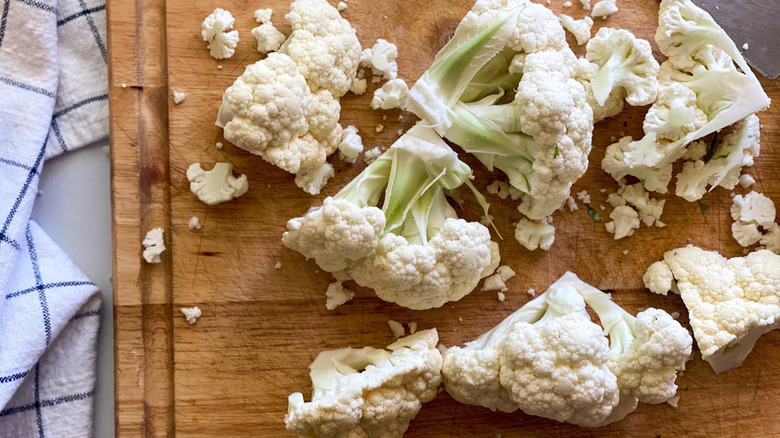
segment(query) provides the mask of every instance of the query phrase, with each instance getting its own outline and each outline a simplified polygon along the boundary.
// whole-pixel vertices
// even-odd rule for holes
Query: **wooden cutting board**
[[[711,208],[703,213],[698,205],[667,194],[663,219],[667,228],[641,228],[632,238],[616,241],[582,209],[556,213],[557,240],[550,252],[524,250],[513,237],[512,224],[520,218],[515,203],[489,197],[500,233],[502,260],[518,272],[501,303],[494,292],[478,292],[439,309],[417,312],[379,301],[369,290],[358,289],[354,300],[334,311],[326,311],[324,292],[331,278],[279,242],[286,222],[335,193],[364,166],[349,166],[331,158],[338,172],[319,197],[310,197],[295,187],[292,176],[225,142],[214,122],[222,91],[251,63],[259,59],[250,32],[254,8],[274,8],[273,22],[287,34],[284,18],[289,0],[261,1],[109,0],[110,85],[113,186],[116,383],[116,423],[118,437],[288,436],[283,423],[288,394],[300,390],[309,398],[308,363],[323,349],[368,345],[383,346],[394,340],[386,321],[417,322],[422,329],[436,326],[445,346],[473,339],[529,300],[528,288],[542,291],[568,269],[601,289],[615,291],[614,300],[632,312],[651,305],[682,313],[681,322],[688,323],[680,298],[655,296],[642,288],[642,272],[667,250],[692,243],[731,257],[744,253],[730,236],[729,193],[719,188],[701,200]],[[518,413],[509,415],[455,403],[445,392],[424,406],[407,433],[409,437],[494,436],[777,436],[780,432],[780,330],[764,335],[741,368],[716,376],[697,354],[679,380],[680,406],[642,405],[624,421],[592,431]],[[352,22],[364,47],[383,37],[399,45],[399,74],[411,84],[425,69],[471,5],[472,0],[351,0],[344,16]],[[625,134],[640,136],[644,108],[628,108],[617,118],[596,125],[589,173],[576,184],[574,192],[587,189],[596,208],[607,203],[605,190],[615,191],[615,183],[598,165],[610,140]],[[195,161],[209,168],[217,161],[229,161],[250,180],[249,193],[232,202],[208,208],[190,193],[184,171]],[[356,124],[367,147],[388,147],[414,119],[397,111],[375,112],[368,107],[375,83],[366,95],[342,98],[342,124]],[[780,204],[780,113],[777,106],[759,115],[763,124],[761,156],[750,172],[758,181],[754,188]],[[223,61],[212,60],[200,35],[200,22],[217,6],[232,11],[242,40],[234,57]],[[630,29],[639,37],[653,41],[658,2],[642,0],[620,0],[620,13],[596,24]],[[167,248],[161,264],[151,265],[142,262],[140,241],[152,227],[164,227]],[[203,309],[203,316],[191,327],[177,309],[194,304]],[[463,217],[478,221],[481,211],[466,193]],[[476,171],[476,186],[483,188],[494,178],[467,156]],[[554,0],[553,9],[579,18],[585,14],[577,5],[564,9],[561,0]],[[780,100],[780,81],[762,81],[771,96]],[[197,232],[187,229],[190,217],[198,215],[204,227]],[[171,103],[172,90],[187,93],[181,105]],[[214,147],[217,141],[226,143],[223,151]],[[379,123],[386,127],[380,134],[374,131]]]

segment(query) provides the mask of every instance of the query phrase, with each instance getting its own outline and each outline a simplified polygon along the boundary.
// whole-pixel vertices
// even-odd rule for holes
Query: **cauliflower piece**
[[[270,22],[272,16],[273,10],[269,8],[270,9],[259,9],[255,10],[253,14],[255,21],[261,24]]]
[[[753,191],[745,195],[736,195],[733,199],[733,203],[730,210],[733,221],[748,223],[752,222],[762,227],[767,228],[775,221],[776,213],[776,209],[774,204],[771,199],[760,193]]]
[[[279,51],[288,55],[296,64],[299,72],[305,79],[312,91],[327,90],[336,100],[349,91],[356,74],[362,50],[355,31],[347,20],[341,17],[338,11],[325,0],[294,0],[290,6],[290,12],[284,16],[292,28],[292,32]]]
[[[325,162],[328,155],[335,151],[341,139],[341,128],[338,123],[340,104],[328,91],[323,90],[313,93],[291,58],[284,54],[277,52],[269,54],[266,58],[248,66],[244,72],[224,93],[216,124],[223,128],[225,138],[238,146],[291,173],[297,174],[320,168]]]
[[[382,151],[377,147],[375,147],[365,152],[363,156],[363,160],[366,164],[370,164],[374,162],[378,157],[382,155]]]
[[[618,182],[622,182],[625,177],[629,175],[633,176],[639,179],[647,190],[664,194],[668,191],[668,185],[672,175],[672,165],[670,164],[656,168],[652,167],[630,168],[626,161],[626,153],[636,146],[633,145],[641,141],[654,141],[655,137],[655,133],[651,133],[640,140],[635,142],[631,136],[622,137],[619,141],[608,146],[601,164],[604,171],[608,173]]]
[[[501,199],[505,199],[509,198],[513,200],[519,199],[524,193],[520,191],[506,182],[498,180],[495,180],[485,188],[489,194],[497,195]]]
[[[202,316],[202,312],[200,308],[196,306],[187,308],[188,307],[180,308],[180,311],[184,316],[187,322],[191,325],[195,324],[200,317]]]
[[[717,374],[739,366],[750,352],[760,336],[780,326],[780,256],[766,250],[755,251],[745,257],[725,258],[716,252],[705,251],[691,245],[665,252],[663,260],[673,274],[677,287],[688,312],[695,339],[704,358]]]
[[[335,172],[333,166],[326,162],[316,169],[307,169],[304,171],[297,173],[295,179],[295,184],[305,192],[312,195],[316,195],[320,193],[321,189],[325,186],[330,178],[334,176]]]
[[[340,281],[335,281],[327,286],[329,287],[325,292],[325,308],[329,310],[333,310],[355,297],[355,292],[344,288],[344,284]]]
[[[372,48],[363,50],[361,54],[360,61],[361,67],[370,68],[375,77],[380,77],[386,80],[397,79],[397,64],[396,59],[398,55],[397,46],[384,39],[378,39]]]
[[[285,245],[309,258],[313,258],[322,269],[329,272],[343,271],[350,263],[366,256],[377,246],[385,225],[385,217],[381,209],[371,206],[361,207],[346,199],[336,199],[329,197],[324,200],[322,206],[308,212],[305,216],[288,220],[287,231],[283,234],[282,241]]]
[[[589,427],[598,427],[621,419],[636,407],[637,399],[651,403],[661,403],[676,393],[676,371],[681,369],[690,354],[692,340],[686,331],[664,311],[650,308],[635,318],[613,303],[609,296],[579,280],[573,273],[568,272],[545,292],[522,307],[489,331],[462,347],[453,346],[444,353],[442,372],[447,392],[459,402],[510,412],[520,409],[527,413]],[[590,321],[586,308],[586,302],[597,313],[605,330]],[[603,333],[611,335],[609,343]]]
[[[545,251],[549,250],[555,239],[555,227],[542,221],[533,221],[523,218],[517,224],[515,230],[515,237],[517,241],[527,249],[531,251],[540,248]]]
[[[372,109],[385,109],[404,108],[406,104],[406,100],[408,93],[408,87],[404,80],[399,78],[395,78],[385,83],[382,87],[375,90],[371,105]]]
[[[154,228],[148,232],[142,242],[144,248],[142,256],[147,263],[154,264],[161,263],[161,255],[166,249],[163,236],[164,232],[163,228]]]
[[[184,101],[187,95],[183,92],[173,91],[173,98],[174,104],[178,105]]]
[[[201,35],[204,41],[208,42],[208,46],[211,56],[216,59],[224,59],[232,57],[239,40],[238,30],[231,30],[235,20],[230,12],[219,8],[217,8],[203,20]]]
[[[674,276],[669,266],[662,261],[658,261],[650,265],[643,277],[643,282],[646,288],[655,294],[666,295],[671,290],[675,289]]]
[[[582,45],[588,42],[591,36],[591,30],[593,23],[593,19],[587,16],[581,20],[576,20],[570,16],[561,13],[560,18],[562,26],[574,36],[578,45]]]
[[[691,202],[701,199],[707,190],[707,185],[711,186],[710,190],[718,186],[731,190],[739,183],[739,176],[744,166],[752,166],[760,151],[760,126],[758,117],[754,114],[749,116],[741,122],[736,130],[725,136],[716,149],[709,161],[705,163],[703,160],[689,161],[684,164],[682,171],[678,174],[675,194]]]
[[[373,288],[379,298],[411,309],[418,310],[440,307],[447,302],[459,300],[472,291],[481,278],[481,274],[490,261],[491,255],[489,230],[479,223],[467,222],[461,219],[447,218],[438,233],[426,245],[410,243],[406,238],[392,234],[386,234],[379,242],[374,253],[370,255],[360,264],[352,268],[351,272],[356,282],[362,286]]]
[[[271,22],[264,22],[259,26],[252,29],[251,32],[257,43],[257,51],[264,54],[270,52],[278,50],[285,40],[284,34],[277,29]]]
[[[708,122],[707,116],[697,105],[697,96],[693,91],[684,85],[677,82],[661,85],[658,94],[657,99],[648,111],[643,122],[644,133],[656,132],[657,138],[674,141],[680,139],[689,133],[698,130]]]
[[[388,325],[394,337],[399,338],[403,337],[405,334],[405,330],[404,326],[400,323],[394,320],[388,320]]]
[[[647,226],[651,226],[660,220],[665,202],[665,200],[654,199],[650,199],[648,192],[644,190],[642,184],[638,183],[633,185],[623,186],[618,190],[618,194],[626,202],[631,205],[637,210],[640,220]]]
[[[780,227],[777,223],[773,223],[767,230],[767,231],[761,238],[759,242],[761,246],[761,249],[765,249],[773,252],[776,254],[780,254]]]
[[[234,199],[241,196],[247,192],[248,188],[248,181],[246,175],[241,175],[237,178],[233,176],[233,165],[229,163],[216,163],[211,171],[206,171],[202,168],[200,163],[193,163],[187,170],[186,175],[189,182],[191,192],[197,196],[199,200],[207,205],[214,205]]]
[[[594,18],[600,18],[605,19],[619,11],[615,0],[601,0],[595,4],[592,8],[591,15]]]
[[[194,217],[191,217],[188,223],[188,228],[191,230],[197,230],[201,229],[201,224],[200,219],[196,216],[192,216]]]
[[[618,206],[610,214],[611,221],[605,224],[606,229],[609,233],[614,234],[614,239],[616,240],[633,235],[634,231],[639,228],[640,222],[638,212],[629,206]]]
[[[658,88],[658,81],[656,77],[659,67],[658,62],[654,59],[650,45],[646,40],[636,38],[631,32],[623,29],[601,28],[586,46],[586,59],[599,65],[599,70],[592,82],[594,95],[598,103],[603,106],[611,92],[616,88],[623,88],[626,93],[625,101],[631,105],[638,106],[650,104],[656,99]]]
[[[421,331],[396,341],[385,349],[366,347],[359,349],[350,348],[321,352],[310,366],[313,389],[312,400],[305,403],[302,393],[292,393],[288,399],[288,412],[285,416],[285,424],[288,430],[299,435],[313,437],[332,437],[336,436],[401,438],[423,404],[433,399],[441,382],[442,355],[437,348],[438,334],[435,329]]]
[[[363,148],[362,139],[358,133],[358,129],[354,125],[350,125],[343,129],[342,139],[338,146],[339,154],[340,159],[348,163],[353,164],[357,161],[359,154],[363,152]]]
[[[344,1],[339,1],[337,5],[337,10],[340,12],[346,10],[348,6],[347,3],[343,2]]]
[[[751,175],[747,174],[741,174],[739,178],[739,183],[742,188],[746,189],[752,186],[756,182],[754,178]]]
[[[731,224],[731,232],[734,239],[743,247],[748,247],[760,241],[763,236],[756,223],[748,223],[736,221]]]
[[[502,292],[509,290],[505,283],[517,274],[508,265],[503,265],[498,267],[495,274],[491,275],[485,279],[481,290],[486,291],[499,290]]]

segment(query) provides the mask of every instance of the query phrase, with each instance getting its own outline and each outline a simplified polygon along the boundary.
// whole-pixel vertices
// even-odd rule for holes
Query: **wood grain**
[[[222,91],[243,71],[244,66],[259,59],[250,33],[254,8],[274,8],[273,22],[285,33],[290,32],[283,19],[290,1],[272,0],[252,4],[236,0],[190,2],[182,0],[109,0],[109,13],[115,266],[114,273],[116,355],[117,433],[119,437],[162,436],[210,437],[289,436],[282,425],[289,392],[310,392],[307,366],[320,350],[348,346],[385,345],[393,340],[386,321],[417,322],[421,329],[436,326],[445,345],[463,343],[488,329],[529,299],[528,288],[541,291],[568,269],[601,289],[615,291],[615,301],[632,311],[651,305],[682,313],[681,322],[688,324],[680,299],[650,295],[642,286],[641,274],[667,250],[690,243],[733,257],[743,252],[730,236],[729,193],[719,188],[701,200],[711,208],[703,214],[697,205],[666,194],[665,229],[643,228],[629,239],[616,241],[583,210],[556,214],[557,240],[550,252],[528,252],[513,239],[512,223],[521,217],[513,203],[490,198],[500,233],[503,260],[518,272],[503,303],[491,292],[478,292],[438,309],[416,312],[378,301],[369,291],[346,284],[357,291],[356,299],[332,312],[324,310],[324,293],[330,278],[279,242],[286,222],[335,192],[361,170],[332,159],[338,174],[318,197],[309,197],[294,186],[292,176],[225,142],[214,122]],[[521,414],[501,414],[455,403],[444,392],[424,407],[408,431],[410,437],[471,436],[569,436],[602,437],[731,436],[770,437],[780,433],[780,332],[765,334],[741,368],[716,376],[698,354],[679,381],[680,407],[642,405],[623,422],[591,431]],[[381,0],[369,2],[352,0],[343,15],[352,22],[364,47],[383,37],[399,45],[399,75],[411,82],[421,74],[450,35],[472,1]],[[204,206],[189,191],[184,170],[195,161],[208,168],[217,161],[228,161],[250,178],[250,191],[236,201],[213,207]],[[375,85],[370,83],[369,93],[342,98],[342,124],[356,124],[367,147],[388,147],[415,120],[399,111],[373,112],[368,106]],[[602,188],[614,191],[615,183],[597,166],[613,136],[640,135],[645,108],[628,108],[617,118],[596,125],[590,171],[575,186],[575,191],[589,190],[594,207],[607,204]],[[758,181],[754,188],[780,203],[780,111],[775,107],[759,115],[763,124],[762,154],[750,172]],[[199,34],[201,20],[217,6],[232,11],[242,40],[233,59],[219,61],[210,58]],[[598,24],[631,29],[637,36],[653,41],[658,2],[639,0],[621,0],[619,14]],[[142,263],[140,242],[148,228],[165,227],[167,247],[163,264],[151,266]],[[193,305],[203,308],[203,318],[190,327],[176,309]],[[483,188],[493,179],[474,159],[464,158],[476,170],[476,185]],[[481,212],[467,194],[462,217],[477,221]],[[585,14],[576,6],[564,10],[558,0],[550,7],[578,18]],[[779,81],[762,81],[772,98],[780,98]],[[199,216],[204,227],[195,233],[186,226],[191,216]],[[170,101],[173,90],[186,92],[186,102],[176,106]],[[379,135],[374,129],[378,123],[386,127]],[[214,146],[218,140],[226,144],[222,151]]]

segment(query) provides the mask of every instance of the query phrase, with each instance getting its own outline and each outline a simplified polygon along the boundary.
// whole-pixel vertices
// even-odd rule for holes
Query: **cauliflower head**
[[[288,430],[299,435],[313,437],[365,437],[390,438],[403,436],[411,421],[418,413],[422,404],[433,399],[441,382],[442,355],[437,348],[438,334],[435,328],[418,332],[410,336],[400,339],[385,349],[366,347],[359,349],[348,348],[321,352],[310,366],[313,388],[312,401],[305,402],[301,393],[290,394],[285,424]]]
[[[706,251],[692,246],[672,250],[665,253],[663,262],[673,274],[676,286],[688,311],[693,332],[702,355],[717,374],[741,365],[761,335],[780,326],[780,256],[767,250],[754,251],[746,256],[727,259],[716,252]]]

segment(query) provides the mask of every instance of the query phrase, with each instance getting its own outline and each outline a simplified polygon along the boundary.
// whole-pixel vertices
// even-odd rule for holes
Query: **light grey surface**
[[[95,393],[94,438],[114,438],[113,309],[111,274],[112,270],[111,218],[110,205],[110,164],[108,150],[108,139],[47,161],[44,166],[39,187],[40,195],[36,201],[33,213],[33,217],[49,235],[71,258],[80,269],[99,287],[103,294],[99,342],[97,380]]]

